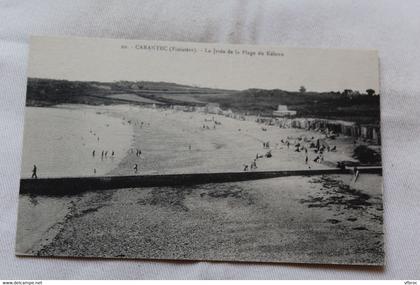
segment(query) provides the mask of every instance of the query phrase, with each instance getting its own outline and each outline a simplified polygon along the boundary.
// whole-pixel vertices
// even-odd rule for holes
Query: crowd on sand
[[[254,170],[258,168],[257,161],[263,159],[273,159],[273,149],[279,149],[282,145],[281,149],[286,149],[286,151],[291,151],[298,152],[303,154],[304,163],[311,169],[311,167],[309,164],[309,152],[313,153],[315,157],[312,162],[318,163],[322,163],[324,160],[324,156],[326,152],[336,152],[337,150],[336,146],[330,146],[325,140],[318,138],[313,137],[309,138],[303,135],[296,137],[287,137],[281,140],[273,145],[270,141],[261,141],[263,152],[262,154],[257,153],[250,163],[243,164],[243,171],[249,171]]]
[[[287,151],[299,152],[303,154],[302,157],[304,163],[311,169],[309,158],[309,152],[314,154],[313,162],[318,163],[323,163],[325,152],[336,152],[336,146],[332,146],[327,143],[325,139],[312,137],[308,137],[304,135],[297,137],[287,137],[277,142],[273,143],[269,141],[258,140],[262,147],[262,152],[254,155],[250,162],[244,163],[242,166],[243,171],[252,171],[258,169],[258,161],[265,159],[273,159],[273,149],[284,149]],[[100,155],[100,159],[98,163],[108,159],[114,159],[117,155],[114,150],[92,149],[92,158],[95,158]],[[131,148],[129,150],[129,154],[134,156],[132,168],[134,174],[139,173],[139,164],[143,154],[141,149]],[[223,124],[214,117],[204,119],[201,129],[205,130],[216,129]],[[122,124],[127,124],[139,127],[140,128],[150,126],[150,123],[136,120],[130,120],[123,117],[122,120]],[[89,134],[95,138],[99,144],[101,139],[94,130],[90,129]],[[33,164],[32,178],[38,178],[37,173],[37,166]],[[267,131],[267,127],[262,127],[261,131]],[[96,174],[96,168],[93,168],[93,174]],[[188,145],[188,148],[191,152],[191,145]],[[343,165],[336,165],[339,167],[343,167]]]

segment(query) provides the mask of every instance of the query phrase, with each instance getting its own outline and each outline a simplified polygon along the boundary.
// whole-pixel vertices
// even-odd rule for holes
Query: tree
[[[344,89],[342,94],[345,96],[348,96],[352,94],[353,92],[353,90],[351,89]]]
[[[366,92],[368,96],[373,96],[375,94],[375,90],[371,89],[367,89]]]
[[[306,88],[304,86],[300,86],[299,91],[301,93],[305,93],[306,92]]]
[[[340,94],[341,98],[347,99],[350,98],[353,91],[354,90],[348,89],[344,89]]]

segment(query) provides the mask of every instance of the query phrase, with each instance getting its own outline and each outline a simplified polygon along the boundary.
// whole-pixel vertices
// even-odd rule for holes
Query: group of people
[[[141,149],[135,148],[131,148],[130,151],[130,153],[134,154],[135,152],[136,157],[141,157],[142,153]],[[136,163],[133,165],[133,169],[134,173],[138,173],[139,169],[139,167],[138,163]]]
[[[289,150],[292,145],[295,152],[304,152],[304,162],[310,169],[309,162],[309,149],[311,149],[316,155],[313,161],[316,163],[322,163],[324,160],[324,156],[325,152],[331,152],[336,151],[336,146],[331,146],[325,142],[321,141],[319,138],[315,139],[315,137],[308,138],[304,137],[293,138],[288,137],[285,139],[281,139],[281,144],[285,145]],[[243,171],[245,171],[257,169],[257,160],[261,158],[271,158],[272,154],[269,141],[263,141],[262,144],[263,149],[270,149],[263,155],[257,154],[254,160],[249,164],[243,164]],[[276,148],[277,148],[279,144],[276,144]],[[292,143],[290,140],[292,139]]]
[[[210,127],[208,125],[204,124],[203,123],[202,129],[210,130]],[[216,124],[213,124],[213,129],[216,129]]]
[[[108,158],[108,154],[110,154],[109,156],[110,158],[114,158],[115,157],[115,153],[114,150],[110,151],[106,150],[102,150],[101,155],[101,159],[103,160],[104,158]],[[95,148],[92,152],[92,157],[95,157],[96,156],[96,152]]]
[[[244,164],[243,167],[243,171],[254,170],[258,168],[257,165],[257,160],[265,157],[266,158],[271,158],[272,156],[272,152],[270,148],[264,155],[261,155],[257,153],[255,157],[252,162],[248,165],[249,164]],[[270,143],[268,142],[263,142],[263,149],[269,149],[270,147]]]
[[[212,127],[212,129],[216,129],[216,126],[219,125],[219,126],[223,124],[219,121],[215,120],[214,116],[210,119],[204,118],[204,122],[202,126],[202,129],[210,130]],[[213,123],[213,126],[211,127],[207,124],[209,123]],[[192,116],[189,118],[192,119]]]
[[[141,149],[134,148],[136,149],[132,148],[130,149],[130,153],[134,153],[135,151],[136,156],[139,157],[140,157],[142,153]]]
[[[262,142],[263,148],[265,149],[269,149],[270,147],[270,143],[268,142]]]
[[[130,125],[138,126],[141,128],[143,128],[145,126],[150,126],[150,123],[148,123],[141,121],[137,120],[133,121],[131,120],[127,120],[127,123]],[[130,151],[131,155],[135,153],[136,157],[137,157],[141,158],[142,152],[142,150],[137,148],[131,148]],[[139,165],[138,163],[134,163],[133,168],[132,168],[135,174],[137,174],[139,170]],[[127,118],[123,117],[123,121],[124,120]]]
[[[244,168],[243,171],[254,170],[258,168],[257,165],[256,160],[257,162],[257,158],[256,158],[248,165],[249,164],[244,164]],[[258,158],[258,155],[257,156]]]
[[[336,146],[331,146],[325,142],[322,141],[318,138],[315,140],[314,136],[309,139],[305,137],[300,137],[295,140],[294,147],[295,152],[305,152],[305,164],[308,164],[309,162],[308,148],[313,150],[316,155],[313,161],[317,163],[322,163],[324,160],[324,156],[325,152],[336,152]],[[285,140],[280,141],[289,148],[291,144],[289,141],[289,137]]]

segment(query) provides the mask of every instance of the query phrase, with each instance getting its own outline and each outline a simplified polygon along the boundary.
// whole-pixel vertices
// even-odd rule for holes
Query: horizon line
[[[374,90],[375,92],[372,96],[378,96],[381,94],[373,88],[369,88],[363,91],[357,89],[345,88],[341,90],[330,90],[322,91],[306,90],[305,92],[301,92],[298,90],[294,90],[294,91],[278,88],[269,89],[265,88],[257,87],[252,87],[245,89],[226,89],[222,88],[194,85],[183,84],[174,82],[162,81],[139,80],[137,81],[120,79],[120,80],[109,81],[87,80],[75,80],[54,78],[32,77],[28,76],[27,79],[46,80],[62,81],[75,82],[92,82],[96,83],[109,84],[121,82],[129,82],[136,83],[140,82],[159,83],[164,83],[196,88],[222,90],[240,92],[240,91],[257,90],[265,90],[269,91],[278,90],[286,92],[295,93],[307,94],[308,93],[338,93],[342,94],[344,91],[349,90],[353,92],[357,92],[361,95],[367,95],[366,91],[370,89]],[[303,84],[302,86],[306,88]]]

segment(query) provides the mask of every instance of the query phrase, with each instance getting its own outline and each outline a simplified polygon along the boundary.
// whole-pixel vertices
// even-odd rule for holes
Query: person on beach
[[[354,174],[354,182],[356,182],[356,179],[357,181],[359,175],[359,171],[357,167],[358,166],[354,166],[354,170],[353,168]]]
[[[112,153],[111,156],[114,157],[114,153],[115,154],[113,150],[112,149]]]
[[[35,164],[34,163],[32,171],[32,175],[31,178],[37,179],[37,168]]]
[[[95,157],[95,150],[93,150],[92,155],[92,157]]]
[[[101,155],[101,159],[103,159],[104,155],[104,151],[102,151]]]
[[[309,159],[307,154],[305,157],[305,164],[308,164],[308,161]]]
[[[357,175],[355,174],[359,171],[358,170],[357,166],[354,166],[353,171],[355,177]]]
[[[94,174],[96,174],[96,168],[94,168]]]
[[[135,164],[134,167],[135,174],[136,173],[138,172],[138,164]]]
[[[243,171],[247,171],[248,169],[248,165],[244,165],[244,167]]]
[[[251,165],[251,171],[253,169],[257,169],[256,159],[255,158]]]

